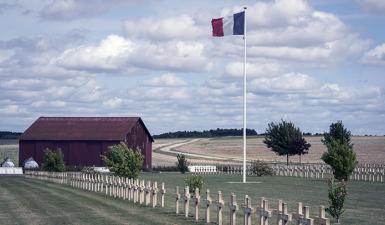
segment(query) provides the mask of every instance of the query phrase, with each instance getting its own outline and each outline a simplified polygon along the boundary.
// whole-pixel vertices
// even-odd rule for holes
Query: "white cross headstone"
[[[210,191],[208,188],[206,191],[206,196],[204,201],[205,205],[205,219],[206,223],[210,223],[210,205],[212,204],[212,200],[210,196]]]
[[[314,219],[314,221],[315,225],[330,225],[330,221],[327,217],[326,219],[325,212],[325,207],[321,205],[320,207],[319,216]]]
[[[166,191],[166,190],[164,182],[162,182],[160,193],[161,193],[161,205],[162,209],[164,206],[164,204],[165,200],[164,202]]]
[[[175,203],[176,214],[179,214],[179,201],[181,197],[179,190],[179,186],[176,186],[176,190],[175,199],[176,200]]]
[[[299,201],[297,213],[294,213],[293,215],[293,219],[296,221],[297,225],[314,225],[314,219],[311,219],[309,215],[309,208],[308,206],[302,207],[302,203],[300,202]]]
[[[190,195],[189,191],[189,187],[187,185],[184,190],[184,208],[185,216],[187,219],[189,212],[189,204],[191,195]]]
[[[151,181],[147,181],[147,187],[146,185],[144,190],[145,192],[145,204],[146,206],[150,204],[151,196],[150,198],[151,190]]]
[[[244,218],[244,225],[249,225],[253,224],[251,222],[251,216],[254,211],[254,209],[251,204],[251,200],[248,195],[245,195],[244,206],[243,204]]]
[[[199,219],[199,209],[200,197],[199,188],[196,188],[195,191],[193,199],[194,203],[195,212],[194,215],[195,221],[198,221]]]
[[[282,200],[278,200],[278,208],[276,212],[277,218],[277,224],[280,225],[287,225],[292,219],[292,218],[291,214],[288,213],[287,204],[282,202]]]
[[[222,215],[223,213],[224,201],[222,196],[222,192],[220,191],[218,191],[218,199],[215,203],[217,208],[217,223],[218,225],[222,225],[223,223],[223,219]]]
[[[143,180],[140,181],[139,190],[139,203],[142,204],[144,203],[144,197],[145,181]]]
[[[262,197],[261,200],[259,210],[260,224],[263,225],[268,225],[269,218],[272,216],[272,212],[269,209],[268,202],[269,201]]]
[[[229,206],[230,210],[230,225],[236,225],[236,212],[238,209],[238,205],[236,201],[236,196],[233,192],[231,195]]]
[[[152,191],[152,207],[155,208],[157,204],[157,200],[158,186],[156,180],[153,184]]]

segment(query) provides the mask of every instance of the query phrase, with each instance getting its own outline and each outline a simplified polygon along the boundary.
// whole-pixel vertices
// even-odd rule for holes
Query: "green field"
[[[0,224],[5,225],[21,225],[26,224],[41,225],[45,224],[50,225],[77,224],[103,225],[124,224],[142,225],[179,224],[197,224],[195,223],[190,223],[184,219],[168,213],[161,209],[150,209],[146,207],[135,205],[133,203],[119,199],[110,198],[98,193],[93,193],[74,189],[70,187],[51,183],[46,183],[38,180],[26,179],[22,177],[0,177]]]
[[[183,186],[183,179],[187,176],[176,173],[146,173],[141,175],[141,178],[166,182],[166,208],[149,209],[143,206],[139,206],[127,201],[107,197],[99,193],[93,193],[74,189],[68,186],[61,185],[17,177],[0,177],[0,218],[1,224],[120,224],[204,224],[193,222],[192,218],[185,220],[182,215],[176,216],[174,212],[174,191],[176,185]],[[217,191],[222,190],[226,202],[228,202],[230,193],[233,192],[237,194],[238,204],[242,203],[244,194],[248,194],[252,199],[253,206],[257,205],[260,197],[266,197],[270,202],[270,207],[276,208],[276,199],[281,199],[289,203],[289,212],[294,212],[298,201],[310,206],[312,217],[318,212],[318,205],[327,203],[326,181],[320,180],[310,180],[288,177],[264,177],[260,178],[252,177],[248,179],[259,183],[242,184],[238,183],[227,183],[241,180],[240,175],[204,175],[206,183],[203,188],[210,188],[213,200],[215,200]],[[385,183],[349,182],[349,194],[346,212],[342,220],[342,224],[356,225],[360,224],[383,225],[385,220]],[[224,219],[226,225],[228,220],[228,206],[224,210]],[[214,222],[217,216],[213,208],[211,217]],[[238,213],[239,225],[242,220],[241,209]],[[202,206],[199,217],[204,218]],[[253,223],[256,223],[256,216],[253,214]],[[180,209],[183,214],[182,202]],[[189,212],[193,212],[192,207]]]
[[[249,177],[247,181],[261,182],[259,183],[251,183],[247,184],[237,183],[230,183],[228,182],[241,181],[241,175],[205,175],[205,184],[203,189],[209,188],[211,193],[211,197],[216,199],[216,194],[218,190],[222,191],[226,203],[229,202],[230,195],[233,191],[237,196],[238,204],[243,203],[244,194],[248,194],[251,197],[253,206],[259,205],[260,197],[268,198],[270,207],[276,208],[277,200],[280,199],[288,203],[289,212],[295,212],[297,208],[297,202],[302,201],[304,205],[310,206],[311,214],[314,218],[318,213],[319,205],[324,204],[326,207],[328,203],[327,196],[327,180],[306,179],[291,177]],[[342,224],[357,225],[365,224],[376,225],[385,225],[385,183],[380,183],[358,182],[353,181],[348,183],[348,190],[349,194],[346,206],[346,211],[342,219]],[[184,186],[184,179],[187,175],[177,174],[159,174],[149,173],[141,176],[145,179],[155,180],[159,182],[165,182],[170,189],[169,192],[175,192],[175,186]],[[168,195],[167,201],[169,202],[170,210],[173,210],[174,195]],[[224,221],[228,221],[228,208],[226,205],[224,217]],[[240,209],[238,221],[242,221]],[[203,219],[203,209],[201,213]],[[212,214],[214,219],[216,214]],[[255,215],[253,220],[256,221]]]

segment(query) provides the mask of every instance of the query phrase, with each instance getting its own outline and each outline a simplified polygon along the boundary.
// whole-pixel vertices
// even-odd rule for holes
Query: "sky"
[[[48,0],[8,1],[0,0],[0,130],[25,131],[39,116],[140,116],[152,134],[182,130],[203,130],[219,128],[242,128],[243,36],[212,37],[211,19],[228,16],[241,11],[246,7],[247,31],[247,106],[247,127],[263,133],[270,122],[291,121],[304,132],[323,132],[328,130],[331,123],[341,120],[353,134],[385,135],[385,0],[379,0],[233,0],[197,0],[193,1],[181,0],[109,0]]]

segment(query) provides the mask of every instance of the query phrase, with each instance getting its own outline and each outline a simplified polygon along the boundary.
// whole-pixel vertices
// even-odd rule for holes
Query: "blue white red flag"
[[[211,22],[212,24],[212,30],[213,28],[212,35],[215,37],[220,37],[228,35],[244,35],[245,12],[240,12],[231,16],[214,19],[213,18]]]

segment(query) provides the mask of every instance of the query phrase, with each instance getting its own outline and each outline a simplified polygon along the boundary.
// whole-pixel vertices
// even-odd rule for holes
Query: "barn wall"
[[[136,147],[140,149],[143,156],[144,156],[143,169],[150,170],[152,169],[152,143],[142,124],[138,121],[136,124],[127,135],[126,138],[128,147],[136,149]]]
[[[30,157],[36,158],[35,157],[35,143],[32,141],[19,141],[19,166],[24,165],[24,161]]]
[[[48,148],[53,149],[61,148],[64,156],[64,161],[67,166],[105,166],[100,156],[108,150],[108,146],[120,143],[117,141],[27,141],[21,140],[19,143],[19,165],[23,165],[24,161],[29,157],[33,157],[36,162],[41,166],[43,162],[44,153],[44,149]]]

